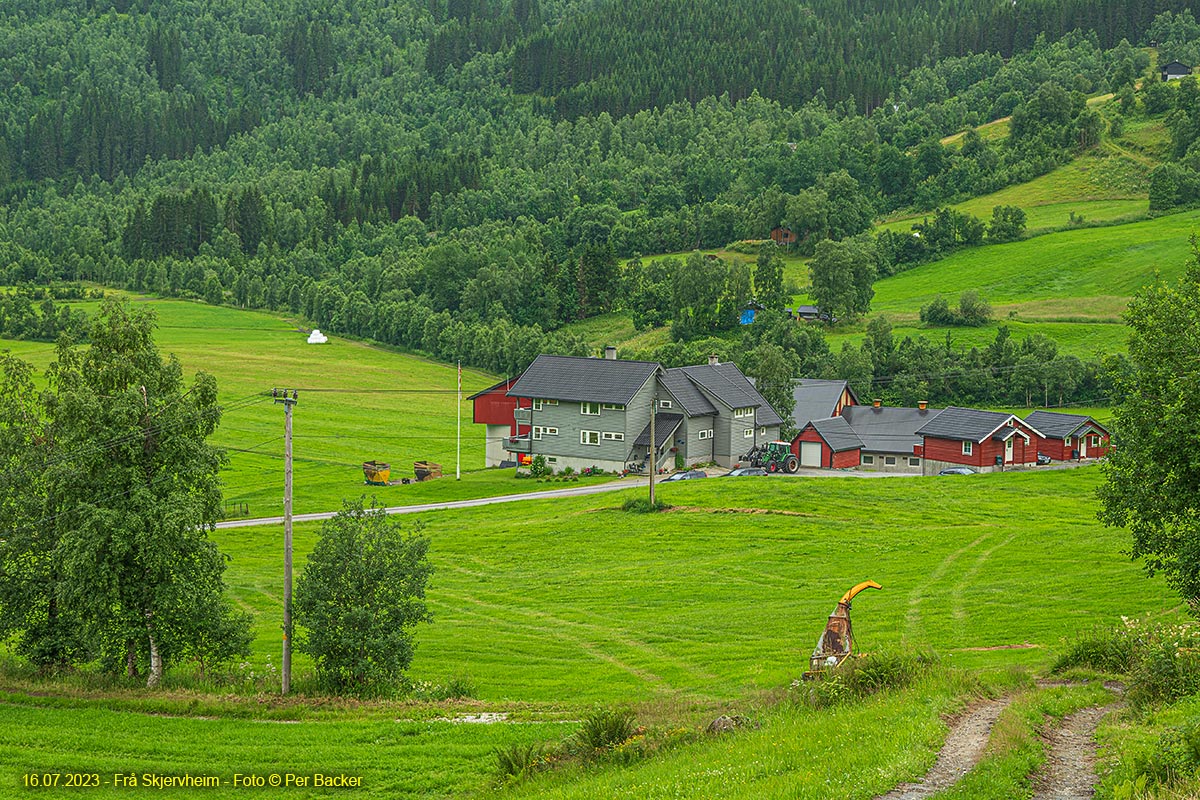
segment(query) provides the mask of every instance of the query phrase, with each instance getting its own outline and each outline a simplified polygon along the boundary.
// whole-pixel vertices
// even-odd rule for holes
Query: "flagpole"
[[[462,376],[461,361],[459,361],[457,373],[458,377],[457,407],[456,454],[456,480],[461,480],[461,421],[462,399]]]

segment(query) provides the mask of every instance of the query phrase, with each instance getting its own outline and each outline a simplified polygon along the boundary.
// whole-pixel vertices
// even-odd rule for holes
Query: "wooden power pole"
[[[292,622],[291,616],[292,607],[292,564],[293,556],[292,533],[293,470],[292,455],[292,415],[293,407],[297,402],[297,391],[292,388],[290,398],[287,390],[272,389],[272,395],[275,403],[284,405],[285,413],[285,464],[284,487],[284,607],[282,665],[281,669],[282,685],[282,694],[287,695],[290,691]]]
[[[650,423],[649,462],[649,499],[652,510],[655,505],[655,490],[654,485],[657,466],[657,448],[655,434],[655,420],[658,404],[657,393],[652,398],[652,405]]]

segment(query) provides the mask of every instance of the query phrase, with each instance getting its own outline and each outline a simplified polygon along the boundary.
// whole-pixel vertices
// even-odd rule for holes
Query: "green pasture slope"
[[[0,785],[14,786],[24,772],[61,770],[210,772],[343,771],[364,776],[365,786],[344,796],[409,797],[471,794],[490,786],[491,746],[563,739],[593,703],[634,705],[645,718],[693,727],[723,710],[760,715],[765,727],[750,736],[695,746],[630,773],[649,794],[639,795],[613,766],[573,790],[558,776],[516,790],[517,795],[612,796],[700,796],[717,782],[765,797],[821,797],[831,781],[861,799],[924,769],[944,730],[938,716],[960,705],[965,686],[936,682],[831,712],[769,710],[762,704],[798,676],[836,598],[860,579],[876,579],[885,589],[859,596],[853,614],[860,649],[929,648],[950,666],[1002,675],[1011,665],[1043,670],[1067,636],[1125,615],[1174,616],[1179,604],[1159,580],[1148,580],[1121,552],[1128,535],[1099,526],[1094,517],[1098,469],[1087,468],[956,478],[714,480],[660,487],[674,511],[650,517],[618,511],[625,494],[421,515],[436,570],[429,596],[435,622],[421,629],[412,679],[434,682],[469,675],[480,703],[443,710],[329,704],[292,709],[261,694],[231,717],[182,688],[148,704],[87,694],[45,696],[26,685],[9,688],[0,699]],[[281,585],[277,528],[221,530],[215,537],[230,559],[227,577],[234,600],[257,613],[258,636],[248,668],[260,671],[278,658]],[[507,710],[536,725],[456,726],[429,717],[478,709]],[[318,526],[301,525],[296,535],[298,569],[313,546]],[[811,731],[827,726],[833,738],[816,748]],[[298,661],[298,685],[309,685],[307,662]],[[295,718],[293,725],[236,717]],[[229,788],[205,796],[234,796]]]
[[[217,378],[221,401],[227,409],[213,442],[228,449],[230,461],[223,473],[226,502],[248,504],[249,516],[282,515],[284,411],[266,395],[275,385],[302,389],[294,415],[295,513],[338,510],[343,500],[367,492],[388,506],[500,494],[529,489],[508,471],[483,470],[484,430],[472,423],[472,403],[462,403],[462,482],[454,482],[456,419],[456,368],[448,365],[331,335],[327,345],[310,345],[292,321],[275,315],[181,301],[138,297],[134,303],[154,309],[158,318],[157,342],[162,354],[175,353],[188,376],[203,369]],[[394,479],[412,475],[412,461],[425,459],[441,463],[449,478],[413,486],[365,487],[361,465],[367,459],[391,462]],[[0,340],[0,347],[43,368],[53,358],[52,344]],[[463,368],[463,397],[494,383],[499,378]]]
[[[964,290],[976,290],[993,305],[994,323],[979,329],[949,329],[953,343],[964,348],[989,342],[1000,324],[1008,325],[1015,336],[1040,332],[1056,340],[1064,352],[1082,356],[1124,351],[1127,332],[1120,317],[1130,296],[1159,276],[1166,281],[1176,279],[1191,256],[1190,236],[1200,228],[1200,211],[1187,211],[1128,224],[1057,232],[1013,243],[969,249],[876,282],[871,314],[884,314],[892,321],[895,335],[920,335],[943,340],[948,329],[926,329],[919,324],[919,308],[941,294],[953,303]],[[863,325],[830,335],[830,345],[837,349],[842,341],[861,342]]]

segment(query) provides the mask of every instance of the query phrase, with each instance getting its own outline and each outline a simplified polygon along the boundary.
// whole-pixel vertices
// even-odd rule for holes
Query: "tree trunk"
[[[126,663],[127,677],[132,678],[138,677],[138,670],[136,650],[136,642],[132,639],[128,639],[126,645]]]
[[[148,674],[147,688],[154,688],[161,682],[163,675],[163,663],[161,653],[152,627],[148,620],[147,627],[150,652],[150,666]]]

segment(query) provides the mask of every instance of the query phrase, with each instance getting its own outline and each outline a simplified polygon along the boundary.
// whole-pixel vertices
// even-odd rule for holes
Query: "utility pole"
[[[655,507],[655,494],[654,483],[657,466],[657,449],[655,433],[655,420],[658,404],[657,392],[652,397],[652,405],[650,423],[650,435],[649,450],[650,454],[649,465],[649,497],[651,508]]]
[[[456,419],[456,480],[461,480],[461,422],[462,400],[462,375],[461,360],[457,365],[457,402],[456,406],[457,410]]]
[[[282,694],[287,695],[290,691],[292,620],[292,564],[293,556],[292,533],[293,470],[292,457],[292,412],[298,396],[297,389],[291,389],[291,398],[288,397],[288,390],[272,389],[272,396],[276,404],[283,404],[285,411],[285,470],[284,493],[284,609],[282,663]]]

